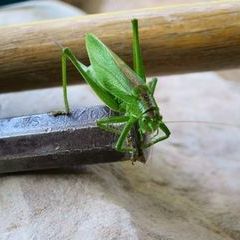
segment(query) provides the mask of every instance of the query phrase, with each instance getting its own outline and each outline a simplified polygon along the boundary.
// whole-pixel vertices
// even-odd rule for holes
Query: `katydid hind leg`
[[[62,59],[61,57],[62,65],[62,79],[63,93],[65,109],[65,113],[68,114],[70,113],[69,103],[67,93],[67,56],[64,54],[62,54]]]
[[[62,65],[63,71],[62,69],[63,79],[64,99],[66,111],[68,110],[69,112],[69,106],[67,96],[67,88],[66,90],[67,84],[66,61],[69,59],[82,76],[84,79],[90,86],[100,99],[108,106],[113,110],[117,111],[121,110],[119,104],[114,98],[112,95],[98,85],[97,80],[96,80],[91,73],[90,68],[81,63],[75,56],[69,48],[64,48],[62,51]]]
[[[134,70],[146,83],[146,78],[144,66],[143,61],[142,54],[140,46],[139,35],[138,25],[138,21],[137,19],[133,19],[132,22],[132,31],[133,37],[132,41],[133,53],[133,58]]]

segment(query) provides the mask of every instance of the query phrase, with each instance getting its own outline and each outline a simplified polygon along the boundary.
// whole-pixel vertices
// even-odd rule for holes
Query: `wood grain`
[[[84,35],[88,32],[94,33],[114,51],[128,63],[131,64],[131,31],[130,18],[139,18],[141,41],[144,59],[148,76],[221,69],[234,68],[240,66],[240,0],[231,1],[216,1],[208,3],[188,4],[120,12],[93,15],[50,21],[45,21],[24,25],[18,25],[0,28],[0,92],[4,92],[47,87],[60,85],[60,61],[61,49],[56,45],[56,41],[66,47],[70,47],[84,64],[89,64],[84,44]],[[69,71],[70,83],[81,83],[81,78],[76,70],[69,64]]]

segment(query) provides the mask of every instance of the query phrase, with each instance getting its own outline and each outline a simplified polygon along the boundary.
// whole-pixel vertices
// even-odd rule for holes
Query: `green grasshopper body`
[[[63,48],[62,59],[62,69],[64,98],[66,113],[70,113],[67,97],[67,78],[66,67],[67,59],[69,59],[98,96],[110,109],[123,114],[120,116],[115,116],[99,120],[96,124],[103,129],[112,132],[116,132],[113,127],[115,125],[124,124],[124,127],[118,132],[119,136],[115,148],[119,151],[135,151],[126,146],[126,141],[129,133],[134,125],[137,124],[141,138],[146,134],[150,135],[157,132],[149,141],[148,143],[142,144],[141,148],[146,148],[169,137],[170,132],[162,120],[157,104],[153,96],[157,81],[156,77],[146,84],[146,79],[140,47],[138,32],[138,21],[135,19],[132,20],[133,38],[133,53],[134,71],[127,65],[114,53],[95,36],[92,34],[86,34],[86,46],[90,61],[90,66],[83,65],[74,55],[69,48]],[[163,136],[157,136],[160,128],[164,134]]]

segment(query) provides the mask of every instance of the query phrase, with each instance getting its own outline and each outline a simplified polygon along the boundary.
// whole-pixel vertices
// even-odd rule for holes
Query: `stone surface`
[[[173,134],[170,139],[155,146],[152,151],[152,156],[146,165],[138,163],[132,166],[131,162],[80,167],[63,171],[4,175],[0,176],[0,239],[124,239],[205,240],[215,240],[240,239],[240,182],[239,178],[240,166],[239,151],[240,135],[240,129],[227,126],[181,123],[177,124],[168,124]],[[216,73],[191,74],[165,77],[160,77],[156,93],[156,98],[161,108],[162,113],[166,120],[204,120],[231,123],[240,123],[239,92],[239,83],[225,80]],[[38,112],[62,109],[61,90],[54,89],[4,95],[0,95],[1,109],[1,116]],[[70,87],[71,105],[76,106],[88,104],[97,104],[98,101],[87,86]]]

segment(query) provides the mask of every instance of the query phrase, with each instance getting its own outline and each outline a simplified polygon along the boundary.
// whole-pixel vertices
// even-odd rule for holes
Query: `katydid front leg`
[[[129,121],[129,117],[127,116],[112,116],[112,117],[101,119],[97,121],[97,126],[103,129],[112,133],[120,135],[121,131],[122,130],[118,130],[112,126],[114,126],[114,124],[125,123]]]
[[[128,116],[116,116],[112,117],[99,120],[97,123],[97,125],[101,128],[105,130],[116,134],[120,134],[120,135],[115,146],[117,151],[122,151],[124,152],[129,151],[133,152],[134,150],[134,148],[129,148],[123,147],[124,143],[126,140],[130,131],[134,124],[137,120],[135,118],[131,118]],[[112,128],[112,126],[117,123],[126,123],[123,129],[118,131],[118,130]]]
[[[162,136],[156,139],[151,141],[148,143],[143,145],[143,148],[147,148],[153,145],[158,142],[162,141],[166,139],[170,136],[171,132],[170,131],[167,127],[162,121],[159,125],[159,127],[165,135]]]

